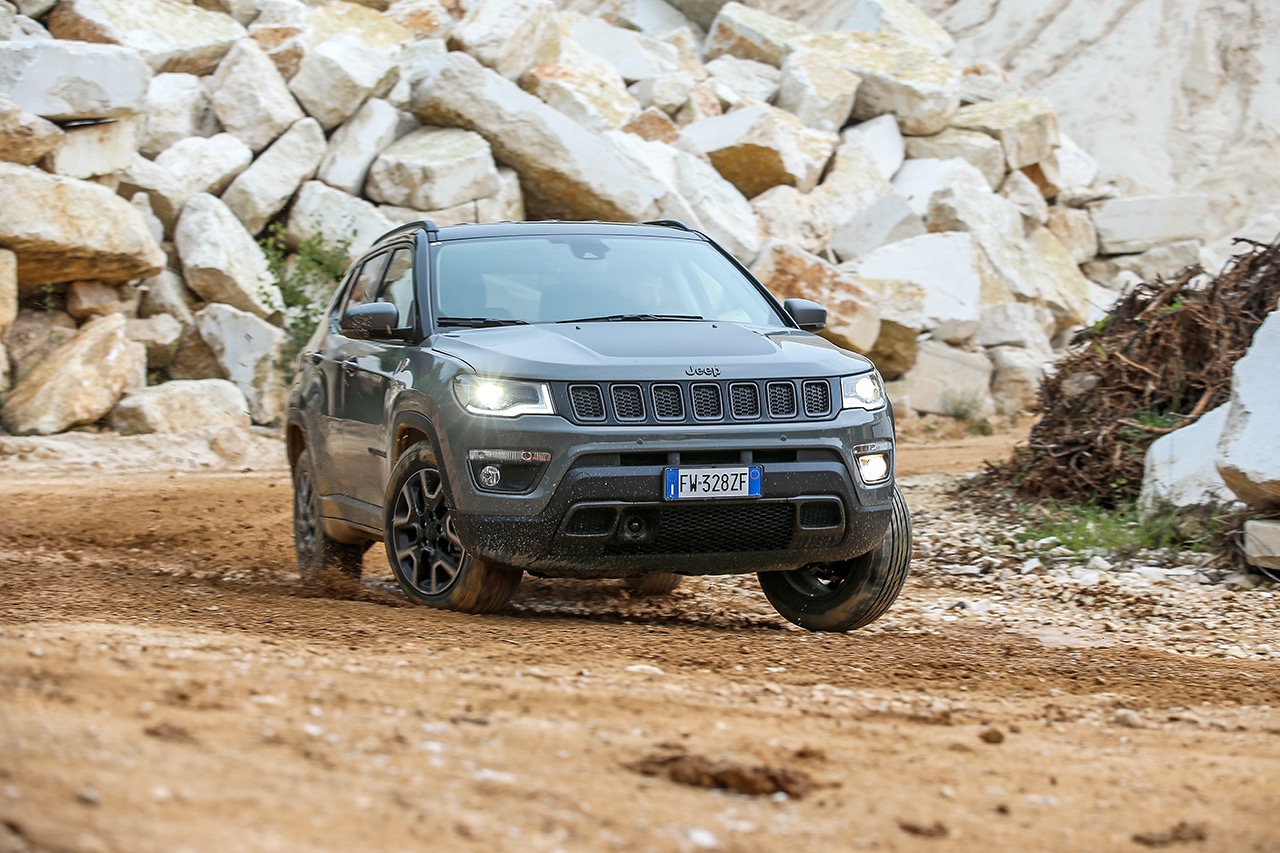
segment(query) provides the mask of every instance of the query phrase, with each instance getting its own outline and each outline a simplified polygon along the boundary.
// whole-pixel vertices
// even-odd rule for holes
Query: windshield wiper
[[[528,325],[527,321],[519,319],[503,318],[469,317],[438,317],[435,324],[440,327],[464,327],[471,328]]]
[[[696,315],[657,314],[639,313],[635,314],[617,314],[561,320],[557,323],[615,322],[624,321],[702,321],[703,317]]]

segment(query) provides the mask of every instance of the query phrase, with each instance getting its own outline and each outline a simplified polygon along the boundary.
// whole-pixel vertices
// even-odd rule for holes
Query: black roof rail
[[[675,219],[660,219],[642,222],[642,224],[656,226],[677,228],[689,232],[694,232],[694,229],[683,222]]]
[[[401,234],[421,229],[426,231],[429,240],[433,240],[437,238],[439,231],[438,226],[431,220],[419,220],[407,223],[396,227],[382,235],[381,240]]]

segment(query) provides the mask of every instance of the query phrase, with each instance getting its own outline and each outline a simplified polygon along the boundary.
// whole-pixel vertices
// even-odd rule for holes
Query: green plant
[[[982,409],[982,397],[977,391],[948,391],[943,396],[942,405],[943,413],[958,420],[967,421],[976,421]]]
[[[995,429],[988,419],[984,418],[971,420],[968,425],[968,431],[971,435],[984,436],[989,436],[994,435]]]
[[[1197,523],[1189,524],[1187,515],[1172,508],[1163,508],[1142,518],[1136,501],[1127,501],[1110,508],[1095,503],[1083,504],[1052,502],[1023,506],[1028,517],[1019,538],[1028,542],[1053,537],[1084,559],[1091,555],[1105,553],[1128,558],[1143,550],[1182,547],[1204,550],[1212,547],[1215,534],[1212,523],[1201,523],[1204,519],[1196,518]]]
[[[334,243],[328,243],[317,233],[303,239],[291,255],[288,249],[283,222],[277,221],[269,224],[258,241],[267,259],[274,283],[279,289],[286,309],[285,322],[286,340],[280,359],[280,366],[286,374],[301,349],[313,334],[347,264],[353,238],[344,238]]]

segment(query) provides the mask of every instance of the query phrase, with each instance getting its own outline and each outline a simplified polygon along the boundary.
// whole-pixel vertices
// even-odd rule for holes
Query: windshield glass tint
[[[782,321],[753,284],[712,246],[697,241],[647,237],[556,235],[442,242],[436,249],[434,272],[436,317],[462,318],[480,317],[542,323],[623,315],[671,315],[766,325],[782,325]]]

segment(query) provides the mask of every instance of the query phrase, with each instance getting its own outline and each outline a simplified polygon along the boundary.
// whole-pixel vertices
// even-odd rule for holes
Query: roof
[[[643,236],[703,240],[703,236],[682,223],[674,220],[640,223],[550,220],[527,222],[506,222],[479,224],[468,223],[437,228],[431,221],[422,221],[407,223],[382,236],[378,243],[393,235],[425,229],[429,232],[435,232],[434,238],[441,241],[564,234],[586,235]]]

